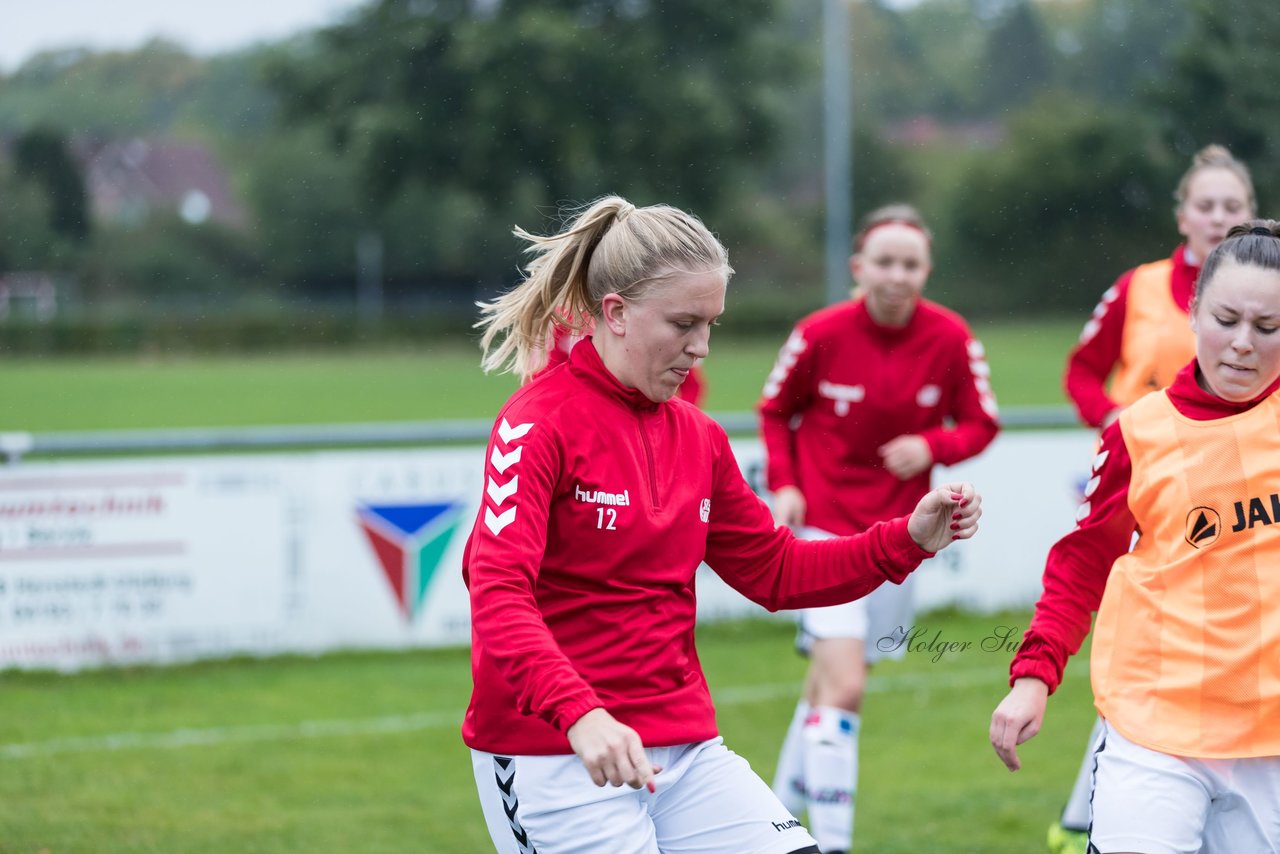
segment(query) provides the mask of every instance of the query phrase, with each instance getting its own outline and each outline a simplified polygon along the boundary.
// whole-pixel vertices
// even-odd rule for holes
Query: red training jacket
[[[894,328],[877,325],[859,299],[824,308],[801,320],[783,347],[757,406],[768,459],[768,487],[773,490],[793,484],[803,492],[807,503],[806,524],[845,536],[868,528],[877,521],[909,513],[930,488],[930,470],[904,482],[886,470],[876,449],[891,439],[908,434],[919,434],[929,443],[935,463],[953,464],[982,452],[998,432],[997,408],[981,343],[972,338],[961,317],[929,300],[921,300],[906,327]]]
[[[879,525],[862,536],[818,542],[798,542],[787,529],[776,529],[766,506],[745,483],[722,427],[692,405],[677,399],[658,405],[619,383],[605,367],[589,338],[563,364],[518,389],[500,412],[488,446],[484,497],[464,556],[463,575],[471,596],[473,692],[461,731],[472,748],[503,754],[562,754],[572,752],[565,733],[586,712],[600,706],[637,731],[647,746],[693,743],[717,735],[714,710],[694,644],[696,571],[703,560],[738,592],[772,610],[835,604],[863,596],[887,579],[898,583],[928,555],[907,535],[905,518]]]

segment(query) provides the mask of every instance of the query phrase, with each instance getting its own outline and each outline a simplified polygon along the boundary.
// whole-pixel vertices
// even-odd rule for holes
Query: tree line
[[[62,52],[35,57],[0,82],[0,272],[49,268],[70,276],[87,302],[222,304],[348,299],[358,276],[356,244],[377,236],[388,298],[407,304],[451,297],[464,313],[469,299],[513,282],[520,259],[511,226],[552,229],[560,205],[618,192],[641,204],[664,201],[695,210],[722,235],[738,270],[734,296],[778,324],[822,299],[821,7],[811,0],[374,0],[333,26],[280,43],[202,60],[161,41],[127,53]],[[893,199],[917,203],[937,233],[934,293],[973,314],[1011,314],[1086,309],[1122,268],[1166,253],[1176,241],[1170,192],[1193,152],[1208,142],[1223,142],[1253,167],[1264,214],[1280,171],[1280,96],[1262,73],[1280,34],[1280,3],[1257,0],[929,0],[903,10],[875,0],[851,0],[855,149],[854,215]],[[171,136],[201,141],[218,152],[249,212],[249,226],[237,229],[157,213],[143,223],[90,222],[70,152],[79,138]]]

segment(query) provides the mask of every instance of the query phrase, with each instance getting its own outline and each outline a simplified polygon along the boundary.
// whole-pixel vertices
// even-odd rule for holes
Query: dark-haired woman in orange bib
[[[1170,388],[1142,397],[1105,430],[1076,528],[1051,549],[1034,618],[1010,669],[1012,689],[992,715],[989,740],[1011,771],[1021,767],[1015,748],[1040,731],[1048,695],[1060,684],[1066,663],[1089,631],[1091,610],[1098,613],[1090,663],[1095,702],[1105,726],[1093,749],[1090,852],[1280,852],[1280,533],[1280,264],[1280,224],[1266,219],[1234,227],[1204,263],[1191,310],[1197,357],[1176,376]]]
[[[1174,192],[1176,225],[1185,242],[1177,246],[1169,257],[1139,266],[1122,274],[1103,295],[1067,360],[1063,385],[1082,422],[1097,429],[1109,425],[1125,407],[1151,392],[1167,387],[1181,368],[1194,356],[1195,340],[1187,318],[1201,264],[1225,236],[1229,228],[1254,216],[1254,190],[1248,167],[1220,145],[1209,145],[1197,152]],[[1048,829],[1050,854],[1084,854],[1089,817],[1090,755],[1087,751],[1061,817]],[[1089,738],[1090,746],[1102,730],[1099,720]]]

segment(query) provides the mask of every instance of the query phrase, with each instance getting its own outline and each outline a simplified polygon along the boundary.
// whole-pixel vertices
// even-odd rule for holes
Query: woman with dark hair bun
[[[988,737],[1010,771],[1021,767],[1015,748],[1041,730],[1048,695],[1060,684],[1068,657],[1079,650],[1097,610],[1089,675],[1103,730],[1092,751],[1089,850],[1103,852],[1280,852],[1280,571],[1280,312],[1280,228],[1274,220],[1257,220],[1233,227],[1203,263],[1190,309],[1196,354],[1166,389],[1142,397],[1105,428],[1076,528],[1054,546],[1047,557],[1041,600],[1010,669],[1011,690],[993,713]]]
[[[1102,297],[1068,358],[1064,379],[1065,390],[1085,425],[1104,428],[1127,406],[1149,392],[1168,386],[1194,353],[1194,336],[1187,320],[1195,285],[1205,260],[1233,226],[1254,216],[1256,201],[1249,169],[1222,145],[1208,145],[1196,153],[1174,192],[1176,223],[1184,240],[1168,258],[1125,271]],[[1061,817],[1049,827],[1050,854],[1085,854],[1091,750],[1087,750]],[[1090,747],[1102,732],[1100,720],[1088,738]]]

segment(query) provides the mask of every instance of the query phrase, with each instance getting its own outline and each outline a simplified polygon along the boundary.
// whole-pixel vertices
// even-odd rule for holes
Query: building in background
[[[191,224],[215,222],[239,229],[247,224],[246,211],[235,196],[229,176],[212,150],[196,142],[157,138],[134,137],[98,142],[82,141],[75,144],[74,151],[81,166],[94,220],[140,225],[155,212],[171,212]]]

